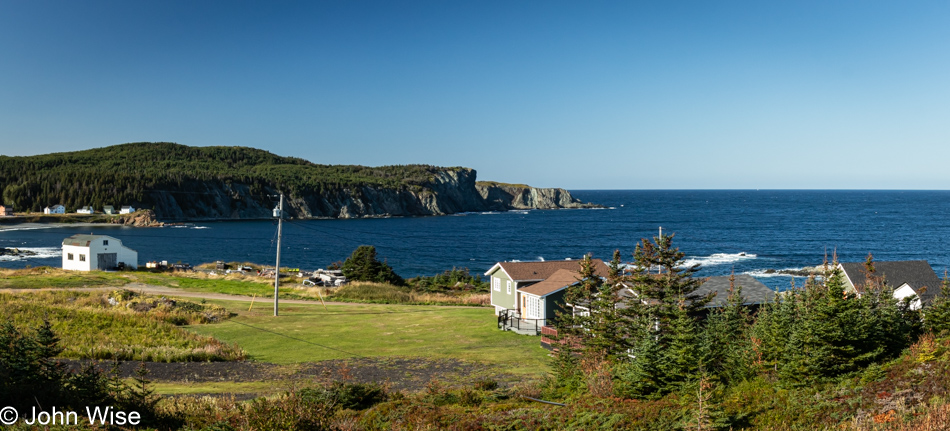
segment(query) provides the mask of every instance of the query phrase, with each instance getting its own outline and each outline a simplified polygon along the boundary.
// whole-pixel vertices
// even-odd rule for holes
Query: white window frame
[[[494,290],[500,292],[500,279],[496,277],[492,277],[492,285]]]
[[[507,283],[507,294],[509,294],[509,296],[512,292],[512,284],[511,280],[508,280]]]
[[[67,260],[71,260],[70,261],[74,260],[74,254],[72,253],[67,253]]]
[[[81,262],[85,262],[86,260],[86,255],[84,254],[79,254],[79,261]]]

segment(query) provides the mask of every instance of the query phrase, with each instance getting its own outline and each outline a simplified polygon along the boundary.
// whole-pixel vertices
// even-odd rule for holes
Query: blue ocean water
[[[405,277],[433,274],[456,266],[482,273],[497,261],[579,258],[587,252],[606,260],[618,248],[628,261],[639,239],[654,236],[662,225],[665,233],[676,233],[674,242],[692,262],[703,264],[700,275],[725,275],[731,272],[752,274],[774,288],[789,286],[789,276],[764,276],[764,269],[798,268],[820,264],[826,255],[836,251],[840,261],[863,261],[869,252],[878,260],[927,259],[940,276],[950,265],[950,191],[860,191],[706,190],[684,191],[654,190],[580,190],[571,192],[581,200],[604,204],[610,209],[584,210],[543,210],[476,213],[437,217],[294,221],[284,224],[282,266],[313,270],[346,258],[353,249],[362,244],[376,245],[379,255]],[[4,225],[0,231],[0,247],[19,247],[39,251],[37,258],[0,260],[0,267],[60,265],[59,247],[63,238],[80,232],[113,235],[138,252],[140,264],[150,260],[182,261],[194,264],[219,260],[274,264],[277,224],[268,220],[201,223],[163,228],[134,228],[103,226],[16,230],[16,226]]]

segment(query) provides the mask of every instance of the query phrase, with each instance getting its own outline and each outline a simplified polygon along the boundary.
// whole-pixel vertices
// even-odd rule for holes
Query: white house
[[[76,212],[79,214],[93,214],[95,209],[91,206],[80,207]]]
[[[135,208],[131,206],[122,206],[120,210],[120,214],[130,214],[134,212],[135,212]]]
[[[108,215],[112,215],[116,214],[116,212],[113,206],[111,205],[105,205],[103,208],[103,213]]]
[[[62,205],[55,205],[53,206],[44,208],[44,214],[65,214],[65,207]]]
[[[928,307],[934,298],[940,291],[941,281],[927,261],[918,260],[916,261],[877,261],[873,263],[876,277],[881,277],[886,284],[894,289],[893,296],[897,299],[912,298],[910,305],[912,309],[920,309],[924,307]],[[839,263],[839,267],[844,274],[846,290],[862,295],[867,284],[865,263],[861,262]]]
[[[113,269],[121,265],[132,268],[137,268],[138,252],[122,245],[122,241],[116,238],[104,235],[78,234],[65,239],[62,244],[63,254],[63,269],[88,271]]]

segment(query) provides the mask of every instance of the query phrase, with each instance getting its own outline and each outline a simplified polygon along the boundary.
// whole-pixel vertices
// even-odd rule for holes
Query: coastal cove
[[[661,225],[665,232],[676,233],[675,243],[687,256],[688,262],[702,264],[701,276],[726,275],[733,271],[751,274],[774,289],[788,288],[791,277],[765,274],[767,269],[792,269],[816,265],[836,251],[840,261],[863,261],[869,252],[878,260],[927,260],[940,276],[950,267],[950,228],[941,217],[950,212],[950,191],[879,191],[705,190],[683,191],[651,190],[570,191],[579,200],[605,205],[604,209],[519,210],[504,212],[465,213],[447,216],[327,220],[294,220],[284,224],[282,266],[313,270],[342,260],[360,244],[376,245],[379,254],[402,276],[431,275],[453,267],[466,267],[479,274],[498,261],[578,258],[588,252],[606,260],[614,249],[620,249],[627,261],[641,238],[653,236]],[[63,239],[78,232],[112,235],[139,252],[140,265],[149,260],[181,261],[194,264],[219,260],[273,264],[276,247],[276,223],[269,221],[229,221],[186,224],[159,228],[137,228],[103,225],[62,226],[0,225],[0,247],[33,251],[35,255],[23,257],[0,256],[0,267],[60,266],[60,246]]]

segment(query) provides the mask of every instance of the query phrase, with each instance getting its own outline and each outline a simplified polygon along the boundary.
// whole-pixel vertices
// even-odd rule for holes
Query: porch
[[[498,328],[502,330],[509,331],[524,335],[530,335],[534,336],[541,335],[541,331],[545,324],[545,319],[532,319],[522,318],[521,314],[516,310],[502,310],[497,317],[498,323]]]

